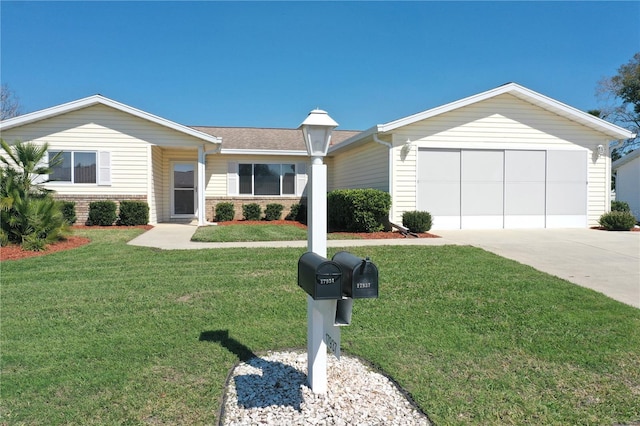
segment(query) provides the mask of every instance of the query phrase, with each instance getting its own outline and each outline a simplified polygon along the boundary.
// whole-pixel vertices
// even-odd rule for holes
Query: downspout
[[[395,204],[393,201],[393,194],[394,190],[393,183],[393,157],[392,152],[393,144],[379,139],[378,132],[372,134],[374,142],[375,142],[384,146],[388,148],[388,184],[389,192],[392,202],[392,207],[389,216],[388,220],[393,223],[394,217],[393,213]]]

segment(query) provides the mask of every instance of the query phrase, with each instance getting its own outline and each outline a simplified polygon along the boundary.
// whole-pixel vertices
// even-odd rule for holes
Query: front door
[[[196,212],[196,164],[189,162],[177,162],[172,164],[172,209],[171,213],[172,217],[193,217]]]

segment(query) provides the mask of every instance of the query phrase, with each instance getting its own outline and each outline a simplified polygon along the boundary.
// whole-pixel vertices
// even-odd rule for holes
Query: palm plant
[[[52,158],[47,164],[45,160],[48,147],[46,143],[40,146],[30,143],[18,142],[12,146],[0,139],[0,143],[7,157],[0,156],[1,167],[0,168],[0,244],[5,245],[11,242],[19,244],[26,250],[43,250],[45,245],[64,237],[68,231],[68,225],[65,221],[61,211],[51,195],[51,191],[46,190],[41,184],[47,181],[42,176],[51,173],[52,169],[60,160],[58,155]]]

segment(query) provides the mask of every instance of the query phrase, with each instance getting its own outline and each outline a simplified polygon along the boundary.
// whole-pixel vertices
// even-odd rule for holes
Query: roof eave
[[[232,155],[269,155],[292,156],[308,156],[307,151],[299,150],[281,150],[259,149],[228,149],[222,148],[220,152],[221,154]]]
[[[335,145],[329,146],[328,154],[331,154],[335,152],[343,149],[347,147],[355,144],[369,137],[374,134],[379,132],[379,124],[378,126],[374,126],[345,140]]]
[[[408,125],[491,98],[504,94],[510,94],[542,108],[599,131],[615,139],[627,139],[635,137],[633,133],[616,125],[541,94],[514,83],[508,83],[496,88],[434,108],[377,126],[379,132],[388,132],[404,126]]]
[[[219,144],[223,141],[219,138],[160,117],[115,101],[100,95],[94,95],[88,97],[45,109],[22,115],[0,122],[0,130],[7,130],[74,111],[99,104],[107,106],[132,115],[137,117],[192,136],[214,144]]]

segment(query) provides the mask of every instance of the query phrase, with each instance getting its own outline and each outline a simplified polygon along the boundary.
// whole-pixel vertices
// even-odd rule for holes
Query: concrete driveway
[[[333,247],[384,245],[437,245],[454,244],[475,246],[533,267],[539,270],[602,293],[618,301],[640,308],[640,232],[610,232],[587,229],[541,229],[537,230],[482,230],[430,231],[443,238],[417,239],[413,238],[376,240],[328,240],[328,246]],[[180,224],[160,224],[133,240],[128,244],[172,250],[243,247],[306,247],[307,241],[264,242],[250,243],[196,243],[189,241],[198,226]]]
[[[586,229],[541,229],[535,230],[432,231],[451,243],[476,246],[499,255],[531,266],[539,270],[602,293],[618,301],[640,308],[640,232],[611,232]]]

